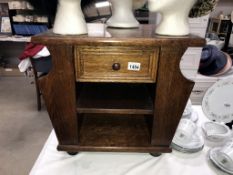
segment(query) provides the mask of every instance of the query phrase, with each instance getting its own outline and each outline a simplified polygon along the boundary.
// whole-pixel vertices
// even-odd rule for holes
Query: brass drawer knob
[[[115,63],[112,65],[112,69],[115,71],[116,71],[120,70],[120,66],[121,68],[120,63]]]

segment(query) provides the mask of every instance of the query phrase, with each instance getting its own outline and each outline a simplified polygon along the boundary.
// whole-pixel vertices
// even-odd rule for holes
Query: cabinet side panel
[[[42,77],[39,81],[40,90],[41,90],[50,118],[59,142],[59,144],[66,145],[70,145],[77,144],[78,140],[77,124],[76,109],[76,100],[75,83],[75,79],[73,63],[73,47],[70,45],[49,45],[48,48],[51,54],[52,60],[52,69],[47,76]]]
[[[154,109],[155,109],[153,125],[152,136],[152,145],[169,146],[171,142],[175,132],[177,126],[181,117],[193,87],[194,83],[184,78],[179,68],[180,60],[185,51],[187,47],[184,46],[180,47],[162,47],[159,62],[157,78],[156,94],[155,101],[155,105]]]

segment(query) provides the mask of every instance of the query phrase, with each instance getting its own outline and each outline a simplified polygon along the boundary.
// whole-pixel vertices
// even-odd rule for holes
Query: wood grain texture
[[[185,107],[192,90],[194,83],[184,78],[181,72],[179,67],[180,59],[183,55],[187,48],[187,45],[180,45],[179,47],[173,48],[168,46],[161,48],[161,54],[159,62],[159,66],[157,78],[156,92],[154,108],[154,118],[152,134],[152,142],[151,140],[152,145],[166,146],[170,145],[176,129]]]
[[[86,46],[133,46],[131,45],[138,46],[145,46],[143,47],[151,46],[158,47],[166,45],[170,45],[170,47],[176,47],[183,44],[190,45],[191,43],[192,47],[197,47],[205,45],[205,40],[201,38],[194,35],[181,36],[177,37],[173,36],[164,36],[156,35],[154,32],[155,27],[152,25],[142,25],[138,28],[132,29],[120,29],[108,28],[102,24],[88,24],[88,28],[94,29],[88,31],[88,34],[84,35],[62,35],[54,34],[51,30],[47,32],[33,37],[32,40],[33,42],[40,43],[54,44],[58,45],[61,44],[66,44]]]
[[[169,147],[161,146],[150,146],[144,147],[136,146],[132,147],[128,146],[126,147],[120,146],[122,147],[116,146],[117,147],[109,146],[110,147],[104,146],[103,147],[97,146],[88,146],[70,145],[58,145],[57,149],[60,151],[66,151],[68,150],[72,152],[81,152],[79,151],[88,152],[130,152],[147,153],[171,153],[172,151],[173,150]]]
[[[155,82],[157,69],[157,63],[158,59],[159,49],[154,47],[153,48],[147,47],[122,47],[104,46],[100,47],[94,46],[83,46],[81,47],[76,47],[75,51],[75,60],[76,76],[76,80],[82,82],[146,82],[150,83]],[[128,70],[128,62],[140,63],[140,70]],[[119,64],[118,70],[114,70],[113,67],[114,64]]]
[[[52,69],[47,76],[42,77],[39,81],[41,92],[43,96],[47,109],[58,139],[59,144],[77,144],[78,142],[77,128],[76,105],[75,79],[73,63],[73,47],[69,45],[59,45],[61,46],[47,45],[48,48],[51,54],[52,58]]]
[[[135,115],[120,115],[122,116],[116,115],[92,115],[88,114],[83,116],[83,118],[79,134],[79,144],[72,147],[75,151],[119,151],[149,152],[170,152],[169,147],[158,147],[150,145],[150,137],[151,137],[149,128],[147,126],[146,119],[143,115],[135,117]],[[60,150],[65,146],[59,146]]]

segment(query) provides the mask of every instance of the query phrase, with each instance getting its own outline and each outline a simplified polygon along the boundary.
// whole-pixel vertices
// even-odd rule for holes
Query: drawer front
[[[156,78],[157,66],[158,60],[159,48],[155,48],[129,47],[104,46],[98,47],[92,47],[88,46],[84,47],[78,47],[78,45],[75,49],[75,60],[76,80],[83,82],[140,82],[151,83],[155,82]]]

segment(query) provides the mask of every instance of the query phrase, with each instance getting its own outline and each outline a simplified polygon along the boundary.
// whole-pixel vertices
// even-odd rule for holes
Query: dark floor
[[[31,169],[45,142],[52,128],[50,123],[49,118],[44,106],[42,107],[42,111],[38,113],[36,106],[36,102],[35,89],[34,84],[30,84],[33,79],[25,77],[0,77],[0,175],[27,175]]]

